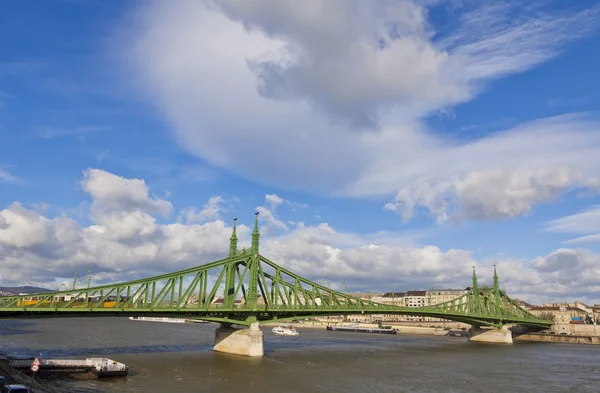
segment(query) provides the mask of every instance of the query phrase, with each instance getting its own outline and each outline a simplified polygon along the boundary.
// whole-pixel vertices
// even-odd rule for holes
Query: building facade
[[[573,303],[552,303],[541,306],[533,306],[527,310],[537,317],[551,319],[558,324],[570,324],[573,320],[577,324],[580,320],[584,323],[594,323],[595,321],[594,308],[579,302]]]
[[[433,289],[429,290],[411,290],[404,292],[390,292],[361,298],[388,305],[404,307],[424,307],[444,303],[455,299],[467,293],[467,289]],[[348,315],[348,321],[357,322],[375,323],[380,322],[413,322],[442,321],[442,319],[436,318],[407,315],[385,314],[375,314],[373,315]]]

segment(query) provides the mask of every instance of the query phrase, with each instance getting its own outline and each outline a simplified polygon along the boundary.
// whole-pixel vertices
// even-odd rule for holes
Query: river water
[[[0,352],[58,358],[107,357],[130,366],[130,374],[126,377],[83,381],[63,380],[51,382],[63,392],[163,392],[167,393],[186,392],[336,393],[439,392],[479,392],[483,390],[507,392],[600,392],[600,346],[539,343],[516,343],[510,346],[471,343],[465,338],[331,332],[313,329],[299,329],[300,337],[276,337],[265,327],[265,358],[255,359],[212,352],[215,324],[175,324],[131,321],[126,318],[59,318],[50,319],[0,320]]]

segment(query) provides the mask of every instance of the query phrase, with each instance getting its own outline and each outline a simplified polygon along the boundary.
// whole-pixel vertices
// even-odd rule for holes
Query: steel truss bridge
[[[0,318],[15,317],[106,316],[160,316],[181,317],[248,326],[255,322],[263,323],[273,323],[313,317],[356,314],[406,315],[439,318],[480,326],[500,327],[514,324],[542,329],[552,326],[551,321],[536,317],[510,298],[499,288],[498,279],[495,269],[493,286],[479,286],[473,269],[472,287],[463,295],[445,303],[420,307],[406,307],[383,304],[355,297],[327,288],[279,266],[259,253],[258,213],[256,213],[251,248],[238,250],[235,219],[231,238],[229,255],[224,259],[203,265],[175,272],[127,282],[91,287],[83,288],[35,294],[0,297]],[[222,302],[213,302],[219,293],[223,296]]]

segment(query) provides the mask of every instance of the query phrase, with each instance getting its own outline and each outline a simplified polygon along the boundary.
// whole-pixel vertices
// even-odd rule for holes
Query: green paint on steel
[[[465,294],[445,303],[420,307],[393,306],[358,298],[327,288],[279,266],[260,254],[258,213],[256,213],[251,248],[237,251],[236,221],[231,235],[229,254],[225,259],[175,272],[127,282],[82,288],[38,294],[0,297],[0,318],[30,316],[50,317],[67,315],[90,316],[134,315],[177,316],[250,326],[254,322],[266,323],[286,320],[335,315],[360,314],[408,315],[439,318],[477,325],[501,326],[509,324],[546,328],[552,325],[551,321],[538,318],[520,306],[500,289],[498,277],[494,266],[494,287],[479,286],[473,266],[473,285]]]

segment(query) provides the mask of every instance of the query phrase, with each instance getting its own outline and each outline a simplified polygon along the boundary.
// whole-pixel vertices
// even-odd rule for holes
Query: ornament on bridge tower
[[[499,288],[499,281],[498,276],[496,270],[496,264],[494,264],[494,279],[493,277],[494,283],[494,288],[497,289]]]
[[[476,308],[478,304],[479,294],[479,290],[477,282],[477,278],[475,270],[475,266],[473,264],[472,268],[473,270],[472,283],[473,289],[472,287],[473,298],[475,305]]]
[[[238,239],[236,233],[236,226],[237,218],[234,218],[233,228],[232,230],[232,234],[230,238],[230,244],[229,257],[233,257],[237,255],[237,247]]]
[[[494,297],[496,305],[496,307],[500,308],[499,307],[500,297],[499,281],[498,276],[496,270],[496,264],[494,264]]]
[[[252,233],[252,248],[256,255],[257,254],[259,253],[259,241],[260,235],[258,227],[258,221],[259,211],[255,212],[255,222],[254,229]]]
[[[90,263],[88,266],[88,271],[87,284],[87,288],[90,288],[91,280],[92,269],[92,265]]]
[[[77,267],[74,277],[73,284],[73,288],[72,288],[73,290],[76,289],[76,286],[78,274],[78,269]]]

